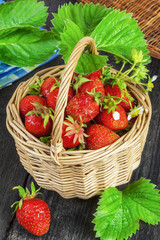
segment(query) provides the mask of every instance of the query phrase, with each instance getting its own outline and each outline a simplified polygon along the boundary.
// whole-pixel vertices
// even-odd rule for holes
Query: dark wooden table
[[[51,225],[48,233],[41,237],[35,237],[22,228],[17,222],[16,217],[11,215],[13,210],[10,207],[12,203],[19,199],[18,196],[18,192],[11,189],[15,186],[20,185],[29,187],[31,182],[33,179],[24,169],[20,162],[16,151],[14,142],[11,136],[8,132],[5,125],[6,113],[6,105],[20,82],[24,81],[31,77],[35,72],[47,67],[62,64],[64,64],[60,56],[44,66],[37,69],[12,85],[0,91],[0,131],[1,135],[0,140],[0,151],[1,155],[0,162],[0,240],[6,239],[9,240],[30,240],[34,239],[53,240],[95,240],[95,233],[93,230],[94,226],[91,222],[93,218],[93,214],[97,207],[98,197],[94,197],[88,200],[74,199],[65,200],[55,192],[42,189],[44,195],[40,197],[48,203],[51,211]],[[155,82],[155,86],[153,90],[150,94],[153,110],[153,112],[146,144],[142,156],[140,167],[134,171],[130,183],[142,177],[149,179],[160,188],[160,119],[160,60],[154,59],[152,57],[152,61],[148,66],[150,72],[150,76],[158,75],[159,79]],[[160,226],[153,226],[140,222],[140,231],[138,231],[136,235],[131,238],[133,240],[156,240],[160,239]],[[45,3],[49,8],[48,12],[57,12],[58,5],[69,2],[70,1],[54,0],[46,0]],[[48,20],[47,22],[47,27],[51,26]],[[71,2],[75,3],[77,1],[73,0]],[[52,18],[51,13],[48,18]]]

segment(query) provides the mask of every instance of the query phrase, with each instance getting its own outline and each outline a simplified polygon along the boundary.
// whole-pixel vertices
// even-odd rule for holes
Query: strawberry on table
[[[35,108],[34,110],[27,113],[25,117],[25,125],[26,129],[36,137],[38,138],[46,136],[49,136],[52,130],[53,121],[53,115],[51,110],[44,106],[36,104],[34,104]]]
[[[106,84],[105,89],[104,87],[105,91],[105,95],[108,96],[108,94],[111,96],[113,96],[121,98],[127,102],[121,101],[120,104],[126,111],[128,111],[134,106],[134,102],[132,97],[130,93],[127,90],[123,89],[121,90],[118,85],[114,85]]]
[[[88,135],[87,139],[86,137],[87,149],[94,150],[104,147],[114,142],[118,139],[119,139],[119,135],[114,132],[106,127],[100,124],[93,124],[86,130],[86,134]]]
[[[24,119],[26,114],[30,111],[34,109],[34,107],[33,103],[37,102],[38,103],[42,104],[43,106],[47,106],[47,100],[45,98],[37,96],[38,95],[27,95],[27,96],[23,98],[20,102],[19,108],[20,112],[21,118]]]
[[[99,113],[96,118],[96,122],[102,124],[112,130],[116,130],[114,131],[125,129],[128,125],[128,121],[126,112],[122,106],[121,105],[117,105],[117,106],[114,111],[115,112],[111,111],[109,113],[108,109],[103,109],[102,112]]]
[[[86,123],[88,122],[98,115],[99,111],[99,105],[101,101],[99,97],[102,94],[100,93],[89,93],[91,94],[85,93],[79,93],[73,97],[69,102],[67,106],[66,111],[67,115],[72,117],[73,119],[78,121],[81,122]]]
[[[62,128],[62,134],[63,146],[66,148],[73,148],[77,146],[81,143],[84,143],[84,135],[85,137],[84,128],[83,130],[84,125],[81,121],[81,123],[77,123],[79,122],[73,120],[73,118],[69,116],[66,120],[64,120]]]
[[[47,98],[47,97],[49,94],[52,87],[59,79],[57,79],[54,77],[50,77],[46,78],[41,86],[41,95],[42,95]]]
[[[49,94],[47,98],[47,102],[48,106],[54,110],[55,110],[57,99],[57,98],[59,91],[60,81],[57,81],[55,85],[53,85],[53,87],[51,89]],[[69,87],[68,98],[68,103],[70,100],[74,95],[74,91],[72,87]]]
[[[37,236],[41,236],[48,232],[50,225],[51,214],[47,203],[41,199],[35,198],[38,193],[39,195],[39,189],[35,191],[35,187],[32,181],[31,187],[32,193],[29,192],[28,188],[24,189],[20,186],[15,187],[12,189],[18,189],[21,200],[16,202],[11,206],[13,207],[16,203],[16,209],[15,207],[17,221],[19,222],[22,227],[23,227],[32,234]]]

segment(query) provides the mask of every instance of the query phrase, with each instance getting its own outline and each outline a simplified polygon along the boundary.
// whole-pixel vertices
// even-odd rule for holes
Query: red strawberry
[[[79,75],[79,73],[75,73],[74,71],[71,82],[72,83],[74,84],[76,81],[76,79]]]
[[[23,227],[28,231],[33,234],[37,236],[41,236],[46,233],[48,232],[50,225],[51,214],[47,203],[44,201],[40,199],[35,198],[35,197],[38,193],[39,188],[36,192],[33,182],[31,183],[32,195],[27,188],[25,193],[25,189],[20,186],[15,187],[12,189],[17,189],[19,190],[19,194],[22,199],[18,202],[14,202],[17,204],[16,207],[15,212],[16,210],[16,216],[17,220],[21,225]]]
[[[51,91],[48,96],[47,99],[48,106],[54,110],[55,110],[57,99],[57,98],[59,91],[59,87],[57,87]],[[74,91],[72,87],[69,88],[68,97],[68,103],[70,100],[74,95]]]
[[[46,107],[41,105],[36,105],[35,103],[35,110],[33,111],[28,112],[25,117],[25,125],[26,129],[36,137],[38,138],[40,137],[49,136],[52,130],[52,124],[53,116],[50,110]]]
[[[30,111],[34,109],[34,105],[31,103],[37,102],[43,105],[43,106],[47,106],[47,100],[45,98],[34,95],[29,95],[25,97],[20,101],[19,110],[20,108],[20,114],[23,120],[25,116],[29,111]]]
[[[108,114],[108,109],[103,109],[97,116],[95,120],[97,121],[95,122],[102,124],[112,130],[120,130],[125,129],[128,125],[127,115],[124,109],[121,105],[118,105],[114,112],[114,114],[111,110]]]
[[[89,136],[86,139],[87,145],[87,149],[93,150],[101,148],[106,146],[116,141],[119,137],[116,133],[104,126],[99,124],[93,124],[86,130],[86,134]]]
[[[93,75],[93,76],[88,77],[88,78],[90,81],[83,83],[78,90],[80,91],[78,92],[90,92],[94,90],[96,92],[101,92],[101,95],[104,96],[105,94],[104,87],[99,77]]]
[[[134,105],[134,101],[133,103],[132,97],[130,93],[124,90],[124,95],[122,98],[122,94],[121,90],[118,85],[115,85],[113,86],[109,84],[108,83],[105,87],[105,94],[107,97],[109,93],[110,96],[113,96],[121,98],[128,102],[129,103],[127,103],[123,101],[120,102],[120,105],[127,111],[129,111]],[[131,97],[131,101],[129,100]]]
[[[62,134],[63,146],[66,148],[73,148],[77,146],[81,143],[84,143],[84,132],[83,125],[81,122],[80,124],[76,121],[74,121],[72,117],[69,116],[63,123],[62,130]]]
[[[49,77],[45,79],[41,87],[41,95],[42,95],[47,98],[47,97],[49,94],[52,87],[56,82],[58,79],[57,79],[53,77]]]
[[[91,73],[88,73],[86,76],[90,78],[90,77],[94,76],[92,77],[100,77],[102,74],[101,69],[98,70]]]
[[[45,127],[44,124],[44,118],[43,120],[42,116],[38,116],[35,114],[31,114],[33,115],[29,115],[25,117],[25,125],[26,129],[36,137],[38,138],[44,136],[49,136],[52,130],[52,121],[50,118],[48,121]]]
[[[67,115],[71,116],[74,120],[76,120],[80,122],[86,123],[93,119],[99,112],[99,103],[97,103],[98,100],[96,101],[94,96],[91,95],[87,93],[79,93],[71,99],[68,104],[66,110]],[[93,95],[95,95],[94,93]]]

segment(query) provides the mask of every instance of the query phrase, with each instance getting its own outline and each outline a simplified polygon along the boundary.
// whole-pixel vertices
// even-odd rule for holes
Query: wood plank
[[[22,80],[7,88],[0,91],[0,101],[3,105],[1,103],[0,110],[1,115],[0,119],[1,137],[0,142],[1,156],[0,179],[0,240],[4,239],[13,240],[37,239],[37,237],[35,237],[30,234],[20,226],[15,218],[14,218],[12,222],[10,205],[17,200],[18,195],[16,191],[12,191],[12,187],[16,185],[29,186],[32,179],[20,164],[15,148],[14,141],[5,128],[5,117],[6,119],[5,109],[6,105],[17,86]],[[55,192],[42,189],[43,194],[45,195],[40,197],[48,203],[52,214],[51,226],[48,233],[38,239],[48,240],[95,240],[95,233],[93,230],[94,226],[91,222],[93,218],[93,214],[96,210],[97,206],[98,197],[94,197],[88,200],[74,199],[70,199],[68,200],[64,199]],[[142,160],[139,168],[134,171],[132,178],[130,182],[137,180],[142,177],[148,178],[160,188],[160,152],[159,148],[160,136],[160,109],[159,105],[160,101],[160,95],[159,91],[160,87],[160,83],[157,79],[155,83],[155,87],[150,95],[153,109],[153,113],[148,136],[144,151],[143,150]],[[131,240],[155,240],[159,239],[160,231],[159,225],[157,226],[151,226],[141,222],[140,225],[140,229],[135,236],[132,237]],[[160,60],[153,59],[152,63],[148,65],[151,76],[156,75],[160,75]],[[56,2],[51,0],[45,0],[46,6],[49,6],[49,12],[56,12],[58,4],[62,4],[70,1],[60,0]],[[35,72],[46,67],[62,64],[63,62],[59,56],[57,59],[38,69],[23,79],[24,80],[28,79]],[[47,24],[47,28],[51,26],[48,19]],[[124,185],[118,188],[123,189]],[[77,1],[72,0],[73,3]],[[50,18],[52,17],[50,13]]]

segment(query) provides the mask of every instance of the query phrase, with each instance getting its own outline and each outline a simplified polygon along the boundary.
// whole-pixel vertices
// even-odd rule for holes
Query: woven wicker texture
[[[81,53],[86,46],[86,45],[90,45],[93,53],[97,54],[94,41],[91,37],[86,37],[79,42],[71,55],[67,65],[63,65],[49,68],[41,71],[27,81],[19,85],[9,102],[7,108],[7,117],[6,124],[8,129],[15,141],[16,148],[23,166],[34,178],[38,184],[47,189],[54,190],[56,191],[65,198],[70,198],[77,197],[87,199],[99,193],[105,188],[111,186],[117,186],[128,182],[134,169],[138,167],[143,149],[145,143],[151,116],[151,105],[149,97],[144,91],[143,87],[128,82],[128,87],[137,100],[139,104],[144,107],[144,113],[138,117],[134,125],[130,131],[112,144],[106,147],[96,150],[67,151],[63,148],[61,138],[61,130],[69,85],[76,65]],[[29,90],[28,85],[36,82],[35,77],[44,78],[50,75],[58,77],[63,73],[55,113],[55,118],[53,126],[53,141],[51,147],[41,142],[27,131],[24,126],[19,115],[19,104]]]
[[[133,17],[138,21],[138,25],[139,25],[144,34],[148,44],[148,48],[151,56],[160,59],[160,0],[78,0],[79,2],[86,3],[90,3],[92,2],[96,4],[98,3],[101,5],[105,5],[109,8],[113,8],[123,10],[127,10],[128,13],[133,13]]]

